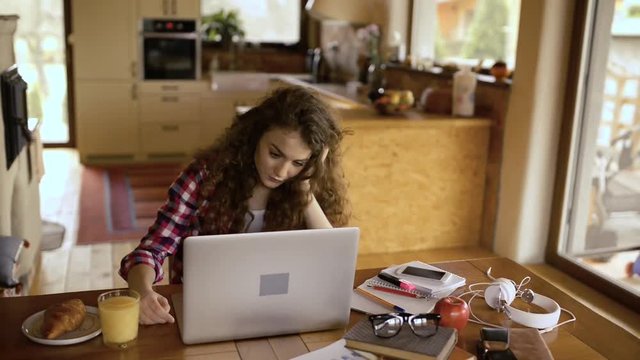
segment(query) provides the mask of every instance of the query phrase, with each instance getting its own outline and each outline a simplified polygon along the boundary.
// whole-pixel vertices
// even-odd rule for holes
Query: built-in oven
[[[199,36],[197,20],[187,19],[172,20],[168,19],[143,19],[141,32],[142,76],[143,80],[199,80],[201,73],[200,65],[201,59],[201,41]]]

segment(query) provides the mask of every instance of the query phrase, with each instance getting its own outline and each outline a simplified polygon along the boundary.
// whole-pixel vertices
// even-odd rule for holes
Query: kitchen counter
[[[346,136],[343,143],[345,175],[349,183],[349,193],[353,206],[352,225],[361,227],[360,254],[405,251],[462,246],[479,246],[482,234],[486,168],[489,140],[490,120],[479,119],[425,118],[423,122],[413,119],[382,119],[364,116],[359,118],[344,118],[343,125],[353,131],[353,136]]]

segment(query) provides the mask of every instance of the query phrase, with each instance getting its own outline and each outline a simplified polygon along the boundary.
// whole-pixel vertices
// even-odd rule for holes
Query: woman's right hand
[[[169,312],[170,310],[170,306],[168,300],[163,296],[153,290],[149,290],[140,294],[140,315],[139,320],[140,324],[146,325],[170,323],[174,323],[174,319]]]

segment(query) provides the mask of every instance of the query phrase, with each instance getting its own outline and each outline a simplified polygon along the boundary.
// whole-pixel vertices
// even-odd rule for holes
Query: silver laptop
[[[344,327],[348,323],[358,244],[359,228],[335,228],[330,229],[302,230],[188,237],[184,241],[183,293],[172,296],[178,324],[183,342],[189,344],[314,331]]]

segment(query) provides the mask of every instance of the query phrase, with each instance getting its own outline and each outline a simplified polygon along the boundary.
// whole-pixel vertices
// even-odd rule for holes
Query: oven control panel
[[[150,19],[143,19],[143,32],[152,33],[192,33],[196,31],[196,20],[186,20]]]

